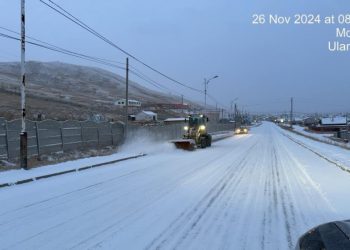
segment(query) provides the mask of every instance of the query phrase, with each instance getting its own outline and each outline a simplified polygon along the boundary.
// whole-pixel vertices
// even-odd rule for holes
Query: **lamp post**
[[[207,87],[210,81],[216,78],[218,78],[218,75],[216,75],[208,79],[204,78],[204,84],[205,90],[204,88],[205,100],[204,111],[206,111],[206,107]]]
[[[235,98],[235,99],[231,101],[231,111],[230,109],[231,113],[231,120],[233,117],[233,105],[238,99],[238,97]]]

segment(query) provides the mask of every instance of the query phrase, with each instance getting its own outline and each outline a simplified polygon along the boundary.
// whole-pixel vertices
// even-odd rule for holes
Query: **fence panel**
[[[83,146],[82,137],[82,129],[79,121],[66,121],[61,123],[63,145],[63,150],[74,150],[82,147]]]
[[[82,131],[82,136],[83,146],[86,147],[97,147],[98,145],[98,131],[97,124],[91,121],[86,121],[80,123]]]
[[[14,120],[7,123],[7,132],[8,148],[9,158],[15,158],[19,157],[20,149],[20,143],[21,123],[21,119],[16,119],[18,120]],[[29,120],[26,120],[26,128],[28,139],[28,156],[38,155],[37,146],[36,131],[36,127],[34,122]]]
[[[40,149],[40,153],[49,153],[62,151],[63,149],[61,133],[61,125],[59,122],[52,120],[45,120],[47,121],[38,122],[37,124],[39,140]]]
[[[97,124],[99,139],[99,146],[107,146],[112,145],[112,138],[111,127],[110,123],[106,122],[102,122],[104,123],[99,123]]]
[[[116,122],[111,124],[111,128],[113,140],[113,145],[121,145],[123,143],[124,139],[124,123],[120,122]],[[132,134],[133,126],[128,127],[130,133],[130,130]]]
[[[6,120],[4,118],[0,117],[0,159],[6,159],[8,158],[7,143],[6,123]]]

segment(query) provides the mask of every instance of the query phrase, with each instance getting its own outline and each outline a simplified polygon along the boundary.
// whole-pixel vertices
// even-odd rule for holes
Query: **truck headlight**
[[[247,129],[244,129],[244,132],[247,133]]]
[[[242,131],[240,129],[236,129],[236,133],[240,133]]]
[[[199,128],[199,130],[205,130],[207,128],[203,125],[202,124]]]
[[[188,126],[184,126],[184,130],[187,131],[189,130],[189,127]]]

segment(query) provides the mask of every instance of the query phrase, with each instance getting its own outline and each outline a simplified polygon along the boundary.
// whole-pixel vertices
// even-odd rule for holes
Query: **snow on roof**
[[[330,118],[322,118],[321,120],[321,124],[324,125],[335,125],[344,124],[344,126],[347,122],[347,118],[345,117],[332,117]]]
[[[151,111],[142,111],[142,113],[144,113],[148,115],[155,116],[153,115],[157,115],[157,114]]]
[[[185,121],[186,118],[168,118],[163,121],[168,121],[166,122],[171,121]]]

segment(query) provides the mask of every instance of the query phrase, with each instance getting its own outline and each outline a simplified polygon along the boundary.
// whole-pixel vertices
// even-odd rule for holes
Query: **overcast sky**
[[[195,88],[204,89],[203,78],[219,75],[217,79],[210,82],[208,91],[220,104],[230,108],[230,101],[238,97],[237,104],[251,112],[281,112],[289,110],[289,100],[292,95],[295,99],[295,108],[297,112],[316,112],[349,111],[350,103],[350,74],[349,65],[350,53],[332,53],[327,51],[328,40],[334,40],[335,25],[303,26],[253,26],[251,22],[253,13],[288,15],[299,13],[317,13],[326,15],[350,12],[350,2],[342,0],[231,0],[182,0],[174,1],[152,0],[57,0],[55,1],[121,47],[166,74]],[[71,50],[122,62],[126,59],[124,55],[42,4],[39,0],[27,0],[26,8],[27,16],[27,35],[40,39]],[[20,0],[0,0],[0,26],[19,31]],[[102,67],[85,61],[30,46],[27,47],[27,60],[58,61]],[[172,89],[174,93],[183,93],[186,97],[203,101],[204,97],[193,91],[180,87],[153,73],[131,59],[131,64],[152,78]],[[20,51],[18,42],[0,38],[0,61],[18,61]],[[118,73],[123,74],[119,69],[105,68]],[[215,105],[215,101],[208,99],[209,104]],[[138,81],[145,86],[150,87],[146,82]]]

